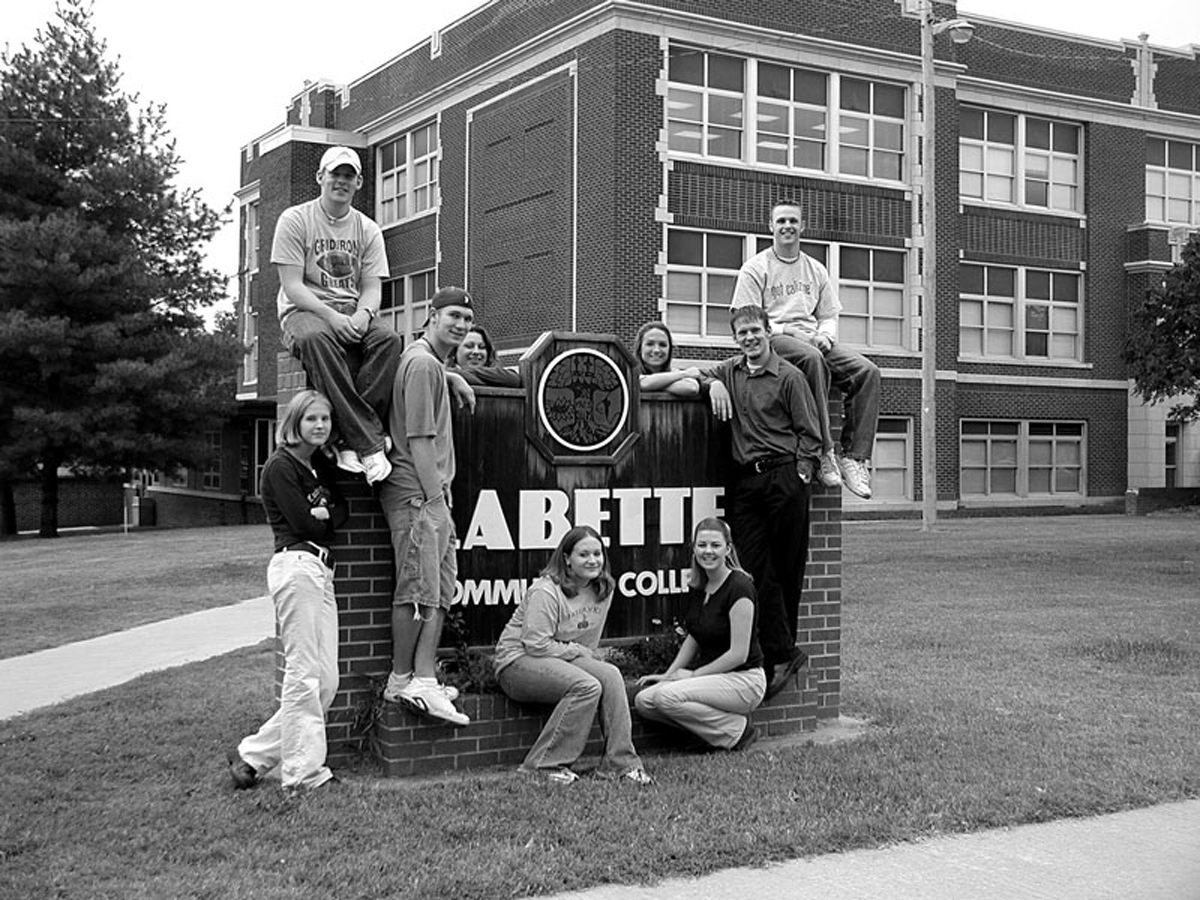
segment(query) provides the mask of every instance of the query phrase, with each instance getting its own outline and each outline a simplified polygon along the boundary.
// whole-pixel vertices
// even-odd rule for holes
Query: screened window
[[[873,500],[913,500],[913,467],[912,420],[907,418],[880,417],[871,462]],[[844,492],[845,497],[853,496]]]
[[[842,76],[840,83],[840,113],[837,131],[840,155],[839,168],[840,173],[894,181],[901,180],[903,171],[904,127],[906,111],[904,87]]]
[[[667,102],[668,143],[672,150],[715,158],[741,159],[743,155],[745,84],[745,59],[683,47],[672,47],[669,56],[669,86]]]
[[[904,287],[906,266],[904,252],[861,247],[841,246],[837,276],[839,298],[843,307],[839,320],[839,339],[848,343],[881,348],[903,348],[907,322]]]

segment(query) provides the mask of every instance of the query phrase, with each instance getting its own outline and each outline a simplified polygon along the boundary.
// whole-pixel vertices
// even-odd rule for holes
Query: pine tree
[[[168,470],[204,459],[203,433],[231,409],[237,348],[228,336],[205,333],[201,312],[223,297],[224,277],[205,266],[204,247],[222,223],[223,214],[209,208],[195,191],[175,187],[180,159],[167,129],[164,108],[123,92],[118,64],[106,58],[106,45],[94,32],[90,5],[83,0],[59,0],[55,20],[38,32],[33,46],[0,55],[0,483],[33,475],[41,481],[41,536],[56,536],[59,470],[115,471],[135,466]]]
[[[1179,397],[1188,402],[1175,404],[1170,416],[1180,422],[1200,418],[1200,236],[1193,236],[1183,250],[1181,262],[1167,273],[1162,285],[1150,288],[1142,307],[1133,313],[1130,334],[1125,350],[1125,359],[1135,392],[1147,403],[1158,403]]]

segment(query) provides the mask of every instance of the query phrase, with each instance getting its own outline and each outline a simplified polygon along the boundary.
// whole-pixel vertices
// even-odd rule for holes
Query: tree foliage
[[[206,451],[202,436],[230,410],[237,348],[227,335],[205,333],[201,312],[223,297],[224,277],[205,266],[204,247],[222,223],[223,214],[208,207],[196,192],[175,187],[180,160],[166,126],[166,109],[123,92],[118,64],[106,58],[106,44],[96,36],[86,0],[59,0],[54,20],[37,33],[33,46],[0,55],[0,480],[36,476],[42,483],[42,535],[56,534],[58,469],[110,471],[130,467],[169,469],[200,462]]]
[[[1148,290],[1144,305],[1133,313],[1130,332],[1124,355],[1137,394],[1147,403],[1159,403],[1178,397],[1187,401],[1173,406],[1171,416],[1180,422],[1200,417],[1200,259],[1200,236],[1194,235],[1183,250],[1182,261],[1167,272],[1164,282]]]

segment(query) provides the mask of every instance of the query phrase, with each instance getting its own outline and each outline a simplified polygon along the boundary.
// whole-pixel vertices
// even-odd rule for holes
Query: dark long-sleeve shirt
[[[735,462],[743,465],[761,458],[789,454],[802,458],[818,458],[821,450],[820,421],[815,400],[803,373],[772,352],[764,366],[752,373],[741,355],[700,371],[702,378],[721,381],[731,396],[733,408],[732,431],[732,454]]]
[[[264,465],[261,482],[261,496],[267,519],[273,531],[275,552],[297,543],[309,541],[328,549],[337,527],[344,523],[348,515],[348,508],[335,486],[330,466],[320,452],[313,455],[314,470],[280,446]],[[324,505],[330,512],[329,520],[320,520],[312,516],[311,508]]]

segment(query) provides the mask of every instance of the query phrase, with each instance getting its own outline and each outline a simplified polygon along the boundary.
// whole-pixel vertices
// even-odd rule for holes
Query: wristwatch
[[[371,308],[356,308],[356,312],[359,311],[363,311],[367,313],[369,322],[374,320],[377,315],[377,311]]]

